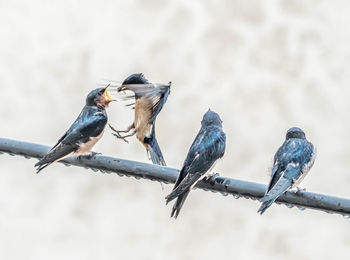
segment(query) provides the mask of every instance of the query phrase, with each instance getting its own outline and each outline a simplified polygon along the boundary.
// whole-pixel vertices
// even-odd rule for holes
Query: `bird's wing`
[[[125,85],[125,88],[135,93],[135,97],[137,97],[141,98],[141,97],[145,98],[149,101],[144,109],[148,109],[151,113],[149,121],[151,123],[154,121],[161,110],[167,99],[170,92],[170,84],[128,84],[130,85]],[[133,96],[129,96],[125,99],[134,98],[134,96]]]
[[[268,187],[266,192],[268,192],[276,182],[280,179],[281,175],[281,173],[282,172],[278,171],[279,165],[279,163],[277,159],[274,163],[271,173],[271,177],[269,182]]]
[[[59,140],[54,146],[36,165],[51,163],[58,160],[63,157],[75,151],[79,148],[80,143],[83,143],[89,141],[90,137],[95,137],[99,135],[103,130],[107,121],[107,118],[104,113],[99,113],[89,114],[83,109],[82,113],[78,117],[69,129]]]
[[[160,85],[155,88],[148,93],[147,93],[146,97],[151,100],[152,105],[151,110],[151,117],[149,121],[152,122],[154,121],[163,107],[163,106],[166,102],[169,94],[170,92],[170,84],[168,85]]]
[[[287,140],[280,148],[275,155],[274,166],[272,170],[272,176],[265,195],[261,200],[262,204],[258,211],[261,215],[272,205],[275,200],[299,181],[301,180],[303,175],[310,169],[313,163],[315,157],[313,145],[304,139],[295,139],[293,140]]]
[[[300,172],[300,166],[294,163],[290,163],[286,168],[281,174],[281,176],[275,184],[271,188],[267,193],[260,201],[263,202],[269,201],[273,200],[273,201],[281,195],[292,186],[293,181],[294,177],[298,175]]]
[[[274,202],[274,201],[286,191],[293,186],[293,177],[298,175],[299,173],[300,175],[300,167],[296,164],[292,162],[287,165],[286,169],[282,172],[280,176],[281,176],[273,186],[267,192],[264,197],[260,199],[261,205],[259,209],[258,208],[258,213],[263,214]]]
[[[293,140],[288,140],[284,142],[282,146],[279,148],[274,157],[274,163],[271,174],[271,177],[266,193],[269,192],[282,176],[282,174],[285,170],[289,163],[297,161],[302,156],[304,147],[304,142],[301,140],[295,139],[291,139]]]
[[[49,151],[50,152],[56,148],[62,141],[67,135],[67,132],[64,133],[64,134],[57,142]]]
[[[68,130],[66,135],[61,142],[63,144],[73,144],[71,145],[82,143],[89,141],[90,137],[96,137],[102,133],[107,122],[107,117],[105,113],[101,112],[98,112],[91,115],[85,116],[75,122],[69,130]]]
[[[50,150],[46,155],[35,164],[35,167],[39,167],[37,169],[37,173],[38,173],[43,169],[52,163],[56,161],[60,160],[74,152],[77,148],[75,146],[59,143],[59,144],[55,146],[55,148]]]
[[[201,134],[201,130],[191,146],[190,150],[184,164],[183,168],[185,168],[188,173],[194,173],[199,172],[203,173],[203,174],[207,172],[216,160],[223,157],[225,151],[226,141],[226,136],[224,132],[218,127],[213,126],[209,126]]]
[[[315,148],[312,143],[309,142],[308,141],[304,147],[303,156],[303,172],[308,172],[313,165],[316,158],[317,153]]]
[[[178,178],[175,184],[173,192],[167,197],[167,202],[168,202],[187,191],[189,189],[206,173],[207,173],[216,161],[224,155],[225,149],[225,145],[226,137],[222,130],[216,127],[208,127],[208,129],[199,132],[192,145],[186,159],[182,169]]]
[[[166,203],[170,202],[171,201],[181,195],[189,191],[189,190],[200,178],[203,174],[199,173],[201,172],[197,172],[195,173],[191,173],[186,175],[185,177],[180,183],[166,198]]]

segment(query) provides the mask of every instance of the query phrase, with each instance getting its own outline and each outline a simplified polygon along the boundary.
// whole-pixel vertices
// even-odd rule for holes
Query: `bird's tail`
[[[51,163],[45,161],[47,160],[42,160],[44,159],[41,160],[37,163],[36,163],[34,167],[38,167],[36,169],[36,173],[38,173],[45,168],[51,164]]]
[[[145,140],[148,145],[149,153],[153,164],[161,165],[162,166],[166,166],[165,160],[164,159],[160,148],[156,139],[155,132],[155,124],[154,122],[152,129],[151,136]]]
[[[184,203],[184,202],[186,199],[190,191],[188,189],[188,191],[178,196],[176,202],[175,200],[175,204],[173,206],[171,214],[171,217],[177,218]]]
[[[271,200],[263,202],[261,206],[260,207],[257,212],[261,215],[273,204],[274,200]]]
[[[71,155],[77,148],[71,145],[64,145],[60,144],[50,150],[45,156],[36,163],[34,167],[37,167],[36,171],[38,173],[45,168],[51,164],[55,162],[63,159]]]
[[[274,187],[259,201],[263,203],[262,204],[258,210],[257,212],[261,214],[261,215],[272,205],[275,200],[287,190],[291,187],[292,183],[292,179],[281,177]]]

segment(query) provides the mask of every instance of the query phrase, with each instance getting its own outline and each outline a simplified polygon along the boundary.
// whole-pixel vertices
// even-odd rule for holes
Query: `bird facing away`
[[[105,126],[107,122],[107,114],[105,109],[111,101],[115,101],[109,95],[107,90],[108,87],[95,89],[89,93],[86,99],[86,104],[75,121],[65,133],[51,149],[35,166],[38,174],[43,169],[52,163],[63,159],[73,154],[80,155],[89,152],[99,139],[102,137]]]
[[[176,198],[177,199],[172,209],[171,216],[177,218],[177,217],[186,198],[194,185],[203,178],[211,176],[210,172],[213,168],[218,160],[223,157],[225,151],[226,141],[226,136],[222,129],[222,121],[217,113],[209,109],[204,115],[201,124],[201,128],[190,148],[174,187],[173,191],[166,197],[166,203],[168,203]]]
[[[170,91],[171,82],[168,84],[152,84],[141,74],[133,74],[126,78],[122,84],[122,86],[118,88],[118,91],[131,90],[134,94],[135,101],[134,108],[135,110],[134,121],[126,130],[120,131],[117,130],[110,125],[110,128],[115,132],[114,135],[118,138],[120,138],[127,142],[126,138],[136,134],[136,138],[144,145],[151,160],[155,164],[166,166],[162,153],[155,136],[155,122],[157,117],[166,101]],[[128,133],[132,131],[131,133],[123,136],[119,133]]]
[[[260,201],[262,204],[257,213],[263,214],[273,203],[277,198],[289,189],[297,187],[302,180],[307,174],[313,165],[316,157],[316,150],[312,143],[307,141],[305,134],[300,128],[294,127],[288,130],[286,134],[286,138],[282,146],[278,150],[274,157],[274,162],[272,170],[271,179],[268,185],[267,190],[264,196]]]

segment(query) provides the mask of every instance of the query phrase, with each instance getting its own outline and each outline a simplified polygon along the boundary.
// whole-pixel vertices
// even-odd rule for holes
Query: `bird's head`
[[[204,115],[202,120],[201,122],[202,126],[207,125],[215,125],[222,126],[223,121],[221,119],[219,115],[215,112],[209,109]]]
[[[126,85],[146,84],[150,83],[149,82],[144,76],[142,73],[136,73],[129,76],[123,81],[122,86],[118,88],[118,92],[123,91],[127,89]]]
[[[86,99],[86,105],[89,106],[96,106],[104,108],[108,106],[110,102],[115,101],[115,99],[111,98],[108,92],[108,90],[109,84],[107,87],[103,88],[98,88],[94,90],[89,93]]]
[[[289,129],[286,134],[286,140],[287,140],[291,138],[305,139],[305,133],[299,128],[297,127],[293,127]]]

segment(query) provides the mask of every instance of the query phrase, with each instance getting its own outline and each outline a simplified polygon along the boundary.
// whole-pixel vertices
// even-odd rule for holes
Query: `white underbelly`
[[[90,152],[93,147],[101,138],[104,132],[103,130],[101,133],[101,134],[96,137],[90,137],[90,140],[88,142],[80,144],[79,148],[78,149],[75,153],[76,155],[80,155],[85,153]]]
[[[136,136],[142,143],[145,137],[149,137],[151,132],[151,128],[152,126],[149,122],[151,114],[151,109],[150,109],[152,104],[147,100],[145,98],[141,98],[135,101],[135,114],[134,125],[136,132]]]
[[[296,188],[302,181],[306,176],[312,167],[314,163],[317,153],[316,148],[314,148],[314,151],[309,163],[303,167],[301,176],[296,180],[294,181],[293,182],[292,188]]]
[[[217,162],[219,159],[215,161],[209,170],[200,177],[190,188],[190,190],[200,181],[204,178],[208,176],[211,172],[214,167],[215,167]]]
[[[72,152],[54,161],[55,162],[60,161],[74,154],[74,152]]]

